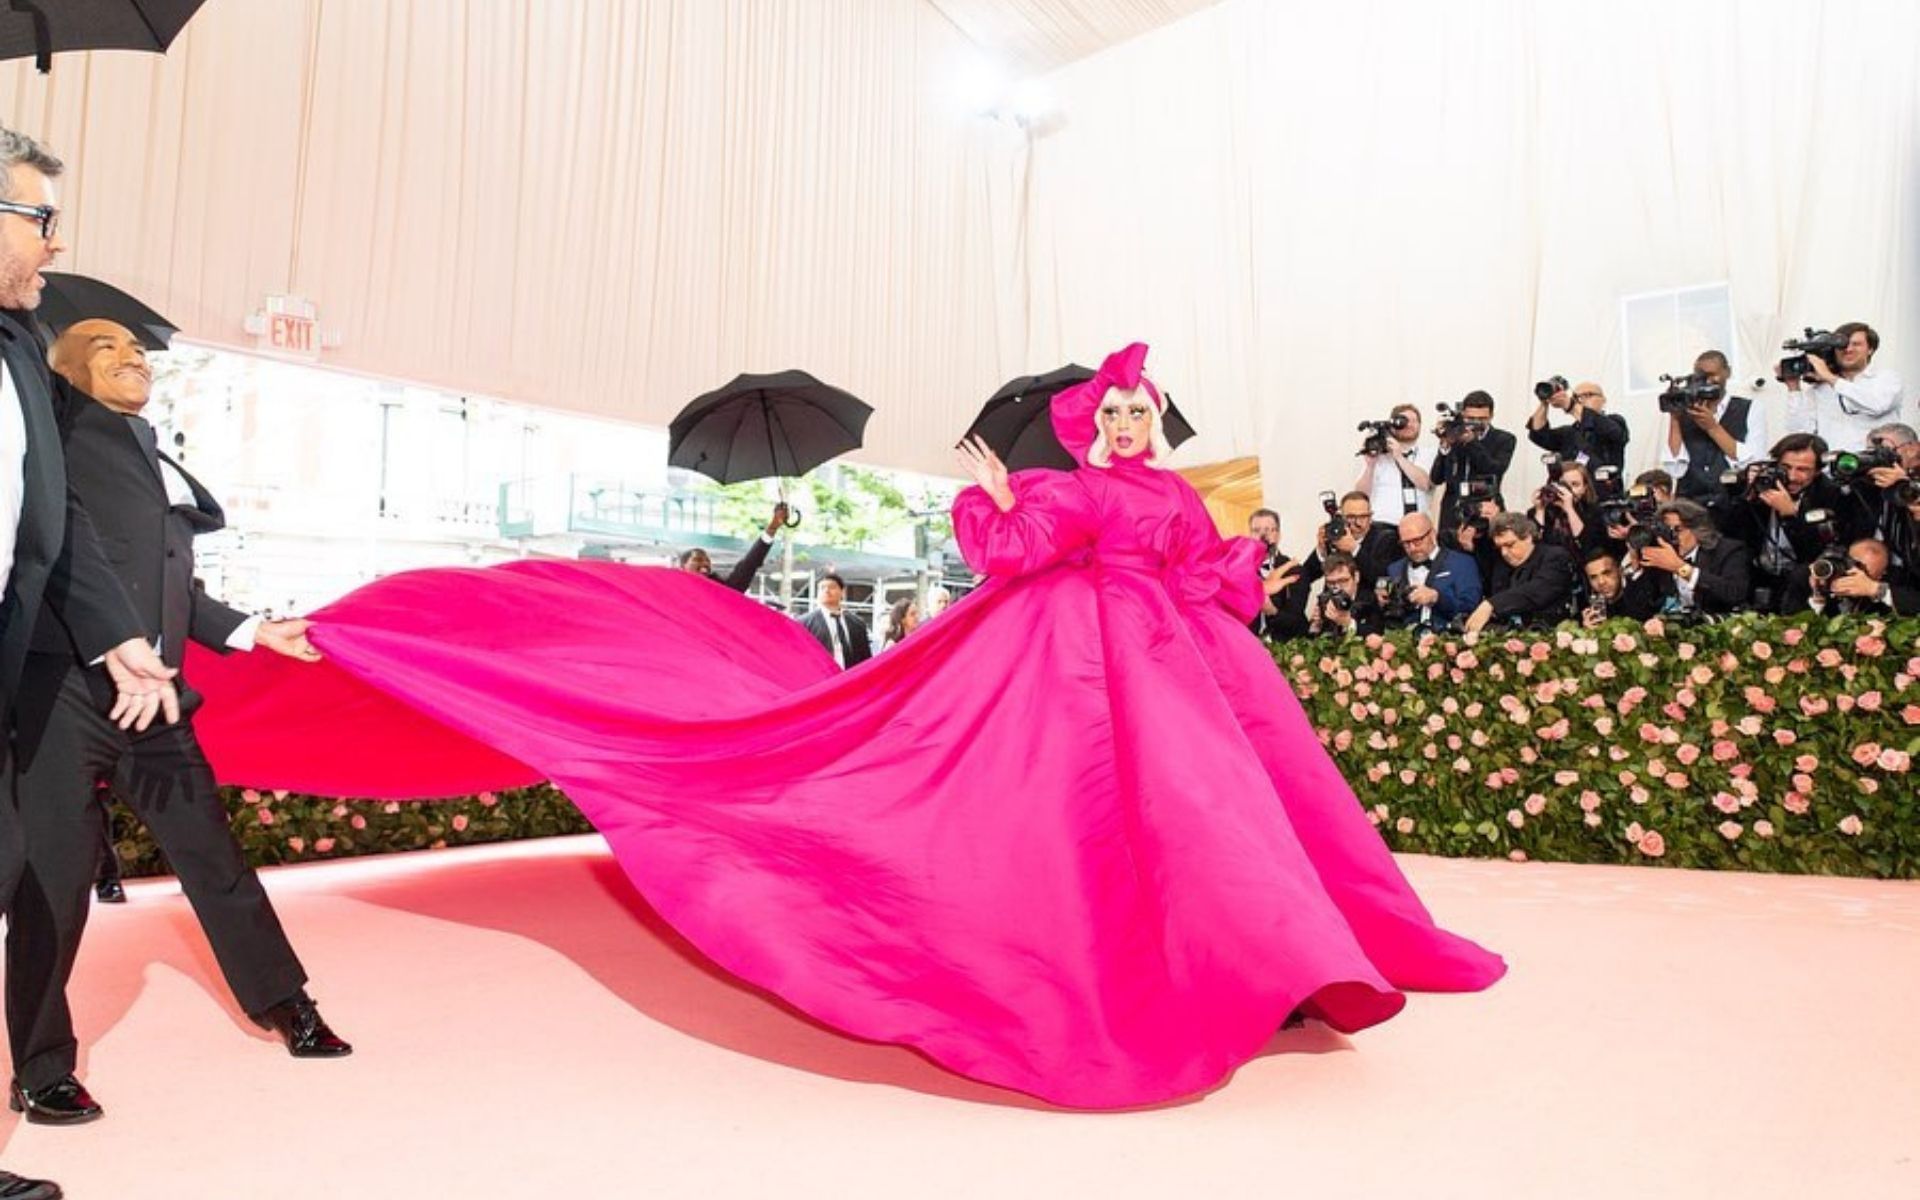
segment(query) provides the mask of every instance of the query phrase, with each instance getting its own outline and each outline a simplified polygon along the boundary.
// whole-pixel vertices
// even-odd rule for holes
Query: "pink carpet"
[[[906,1050],[848,1040],[717,974],[650,916],[595,838],[278,869],[267,880],[330,1019],[361,1051],[345,1062],[293,1062],[235,1012],[183,900],[166,880],[133,884],[129,906],[97,910],[74,982],[86,1080],[110,1111],[103,1122],[68,1130],[6,1122],[0,1165],[59,1178],[76,1199],[629,1196],[930,1197],[1887,1197],[1920,1197],[1920,885],[1634,869],[1405,859],[1406,869],[1441,921],[1501,949],[1514,965],[1510,978],[1483,996],[1416,996],[1403,1016],[1349,1041],[1318,1027],[1287,1034],[1216,1093],[1183,1105],[1126,1114],[1074,1115],[952,1076]]]

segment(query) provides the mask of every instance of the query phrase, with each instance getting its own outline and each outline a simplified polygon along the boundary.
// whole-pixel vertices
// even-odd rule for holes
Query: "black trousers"
[[[6,943],[6,1011],[16,1078],[26,1088],[46,1087],[75,1070],[78,1052],[65,991],[87,920],[101,837],[94,788],[104,780],[146,826],[174,870],[236,999],[247,1013],[258,1013],[297,994],[307,980],[255,871],[246,865],[218,795],[214,775],[187,722],[131,736],[112,725],[82,670],[68,669],[35,748],[16,776],[18,822],[24,835],[25,865],[11,906]]]

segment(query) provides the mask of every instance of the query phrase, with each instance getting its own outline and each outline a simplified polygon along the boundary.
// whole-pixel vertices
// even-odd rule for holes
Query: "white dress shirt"
[[[1383,454],[1374,463],[1370,495],[1371,509],[1377,521],[1394,524],[1409,513],[1424,512],[1428,505],[1429,491],[1416,488],[1401,471],[1395,459]],[[1408,462],[1431,475],[1438,452],[1436,444],[1421,441],[1402,450]]]
[[[1869,366],[1852,379],[1840,378],[1833,385],[1803,381],[1800,390],[1788,392],[1787,428],[1789,432],[1814,433],[1826,441],[1830,451],[1859,451],[1866,448],[1870,430],[1899,418],[1904,395],[1903,384],[1897,373]]]
[[[20,394],[9,367],[0,367],[0,592],[4,591],[11,574],[24,500],[24,467],[27,448],[27,434]]]

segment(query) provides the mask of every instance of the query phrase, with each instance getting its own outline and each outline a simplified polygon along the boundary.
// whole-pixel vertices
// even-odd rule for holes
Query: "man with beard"
[[[36,1124],[72,1124],[95,1119],[104,1113],[74,1078],[78,1048],[65,990],[86,922],[99,836],[95,789],[106,784],[146,825],[180,881],[237,1001],[256,1023],[279,1034],[295,1057],[337,1057],[352,1051],[325,1024],[304,988],[306,978],[259,880],[234,839],[214,775],[188,721],[133,737],[104,718],[106,681],[56,618],[42,615],[28,656],[20,712],[19,816],[26,832],[27,864],[18,895],[46,919],[8,930],[7,1012],[15,1070],[14,1105]],[[142,416],[152,381],[143,346],[130,331],[110,321],[88,320],[71,325],[53,345],[52,365],[73,388],[56,398],[71,487],[94,521],[110,565],[168,666],[179,669],[189,639],[222,653],[264,647],[300,661],[318,661],[303,620],[267,621],[237,611],[208,596],[193,577],[192,538],[223,527],[223,513],[208,491],[158,448],[154,430]],[[183,688],[189,713],[199,698]]]
[[[9,932],[37,922],[39,914],[24,916],[15,896],[24,867],[25,843],[14,796],[13,731],[15,705],[36,698],[22,686],[22,670],[33,631],[44,612],[58,611],[78,653],[102,660],[116,692],[108,718],[122,728],[146,729],[158,713],[176,721],[180,710],[170,671],[141,636],[141,623],[101,554],[90,522],[69,493],[42,348],[32,332],[29,312],[39,304],[45,281],[41,273],[62,250],[54,181],[64,169],[60,160],[32,139],[0,127],[0,513],[0,736],[0,876],[0,905],[8,914]],[[63,1194],[57,1184],[0,1171],[0,1195],[10,1200],[55,1200]]]

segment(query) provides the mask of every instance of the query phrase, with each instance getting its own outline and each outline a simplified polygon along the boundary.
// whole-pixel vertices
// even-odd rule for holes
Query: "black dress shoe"
[[[0,1169],[0,1200],[61,1200],[64,1194],[59,1186],[53,1181],[30,1179]]]
[[[303,995],[293,1000],[286,1001],[252,1017],[256,1024],[279,1034],[285,1042],[291,1055],[298,1058],[320,1058],[343,1057],[352,1053],[352,1046],[334,1033],[320,1015],[314,1001]]]
[[[16,1079],[11,1085],[10,1106],[13,1111],[22,1112],[29,1124],[64,1125],[86,1123],[104,1116],[104,1110],[71,1074],[55,1083],[41,1088],[23,1088]]]
[[[96,885],[96,898],[103,903],[123,904],[128,900],[121,880],[117,878],[107,878],[99,881]],[[0,1200],[6,1200],[5,1192],[0,1190]]]

